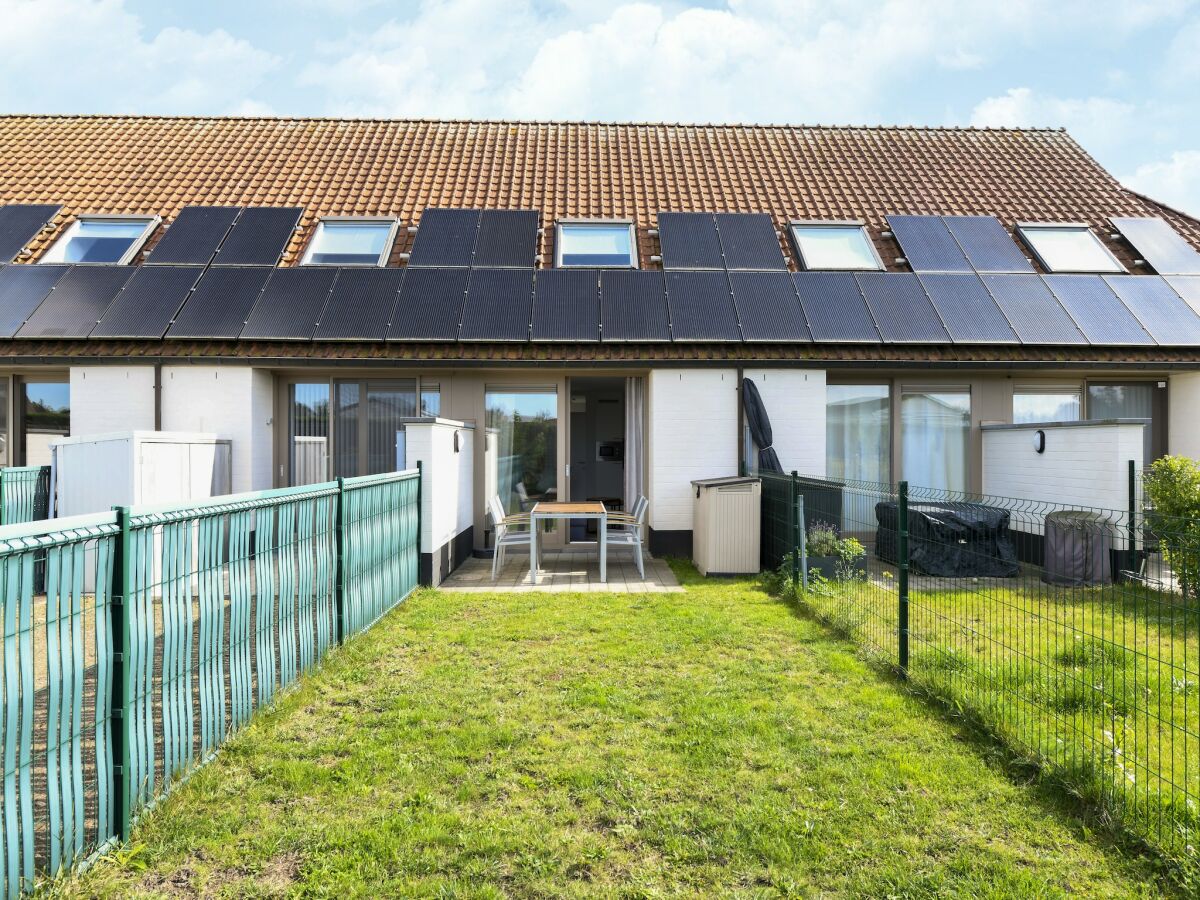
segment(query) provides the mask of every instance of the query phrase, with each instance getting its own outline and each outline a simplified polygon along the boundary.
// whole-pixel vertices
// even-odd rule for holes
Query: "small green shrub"
[[[1179,580],[1184,596],[1195,596],[1200,582],[1200,465],[1190,458],[1177,456],[1167,456],[1154,461],[1145,477],[1145,488],[1148,501],[1147,517],[1149,525],[1164,547],[1164,556]]]

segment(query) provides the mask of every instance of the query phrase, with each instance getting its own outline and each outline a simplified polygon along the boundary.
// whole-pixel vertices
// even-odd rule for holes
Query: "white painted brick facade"
[[[826,373],[821,370],[769,369],[744,369],[743,376],[753,380],[762,397],[772,425],[774,447],[785,470],[808,475],[824,476],[826,463]]]
[[[440,419],[405,422],[406,468],[415,468],[419,460],[422,464],[422,519],[421,552],[433,553],[471,526],[473,520],[474,436],[473,428],[457,421]],[[454,451],[454,438],[456,431],[459,435],[459,451]]]
[[[213,433],[232,442],[233,492],[270,489],[274,482],[272,470],[273,450],[273,379],[269,372],[242,366],[164,366],[162,377],[162,429],[168,431],[193,431]]]
[[[649,523],[656,531],[691,530],[693,513],[692,480],[738,474],[738,424],[737,373],[735,369],[660,369],[649,372],[647,428]]]
[[[101,366],[71,367],[70,373],[71,415],[70,427],[72,436],[85,436],[111,433],[117,431],[154,430],[154,371],[151,365],[137,366]]]
[[[1039,427],[1035,425],[1014,429],[983,429],[983,494],[1041,502],[1069,508],[1101,508],[1122,511],[1128,507],[1128,462],[1131,458],[1141,468],[1144,449],[1142,425],[1106,424],[1082,424],[1045,428],[1046,448],[1044,454],[1035,452],[1034,435]]]
[[[1183,373],[1170,376],[1168,392],[1169,399],[1168,426],[1168,452],[1173,455],[1180,455],[1200,460],[1200,373]]]

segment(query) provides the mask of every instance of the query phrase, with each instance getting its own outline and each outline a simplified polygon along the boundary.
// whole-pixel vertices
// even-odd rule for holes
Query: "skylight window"
[[[374,220],[362,219],[322,219],[319,224],[302,261],[304,265],[371,266],[382,266],[387,262],[395,237],[397,221],[389,219]]]
[[[560,222],[557,227],[556,254],[558,267],[574,267],[637,268],[637,259],[633,225],[628,222],[578,222]]]
[[[159,217],[107,216],[85,216],[77,219],[38,261],[42,263],[75,263],[124,264],[129,263],[159,221]]]
[[[1046,271],[1056,273],[1122,273],[1126,271],[1120,263],[1085,224],[1045,224],[1019,223],[1017,229],[1022,239],[1030,248]]]
[[[857,222],[798,222],[791,225],[792,238],[802,268],[809,270],[883,270],[883,265],[863,225]]]

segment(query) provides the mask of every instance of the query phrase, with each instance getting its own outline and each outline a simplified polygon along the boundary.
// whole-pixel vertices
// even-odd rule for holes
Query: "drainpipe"
[[[162,363],[155,363],[153,367],[154,373],[153,391],[154,413],[154,431],[161,431],[162,417],[162,405],[161,401],[162,393]]]

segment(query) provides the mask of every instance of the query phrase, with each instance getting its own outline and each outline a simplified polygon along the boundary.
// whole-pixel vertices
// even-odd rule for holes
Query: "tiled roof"
[[[284,261],[295,260],[316,219],[329,215],[395,215],[411,226],[426,206],[521,207],[541,210],[546,227],[559,217],[619,217],[636,221],[642,260],[659,251],[649,231],[659,210],[761,211],[771,213],[780,229],[791,218],[853,218],[867,221],[886,261],[900,252],[880,235],[887,213],[992,214],[1009,226],[1021,220],[1086,220],[1107,236],[1109,216],[1162,215],[1200,246],[1200,224],[1124,189],[1064,131],[974,129],[296,119],[51,116],[0,116],[0,203],[63,203],[59,228],[79,213],[158,213],[168,221],[185,205],[301,205],[306,211]],[[31,246],[34,256],[54,238],[49,231]],[[546,228],[541,252],[551,251],[552,229]]]

